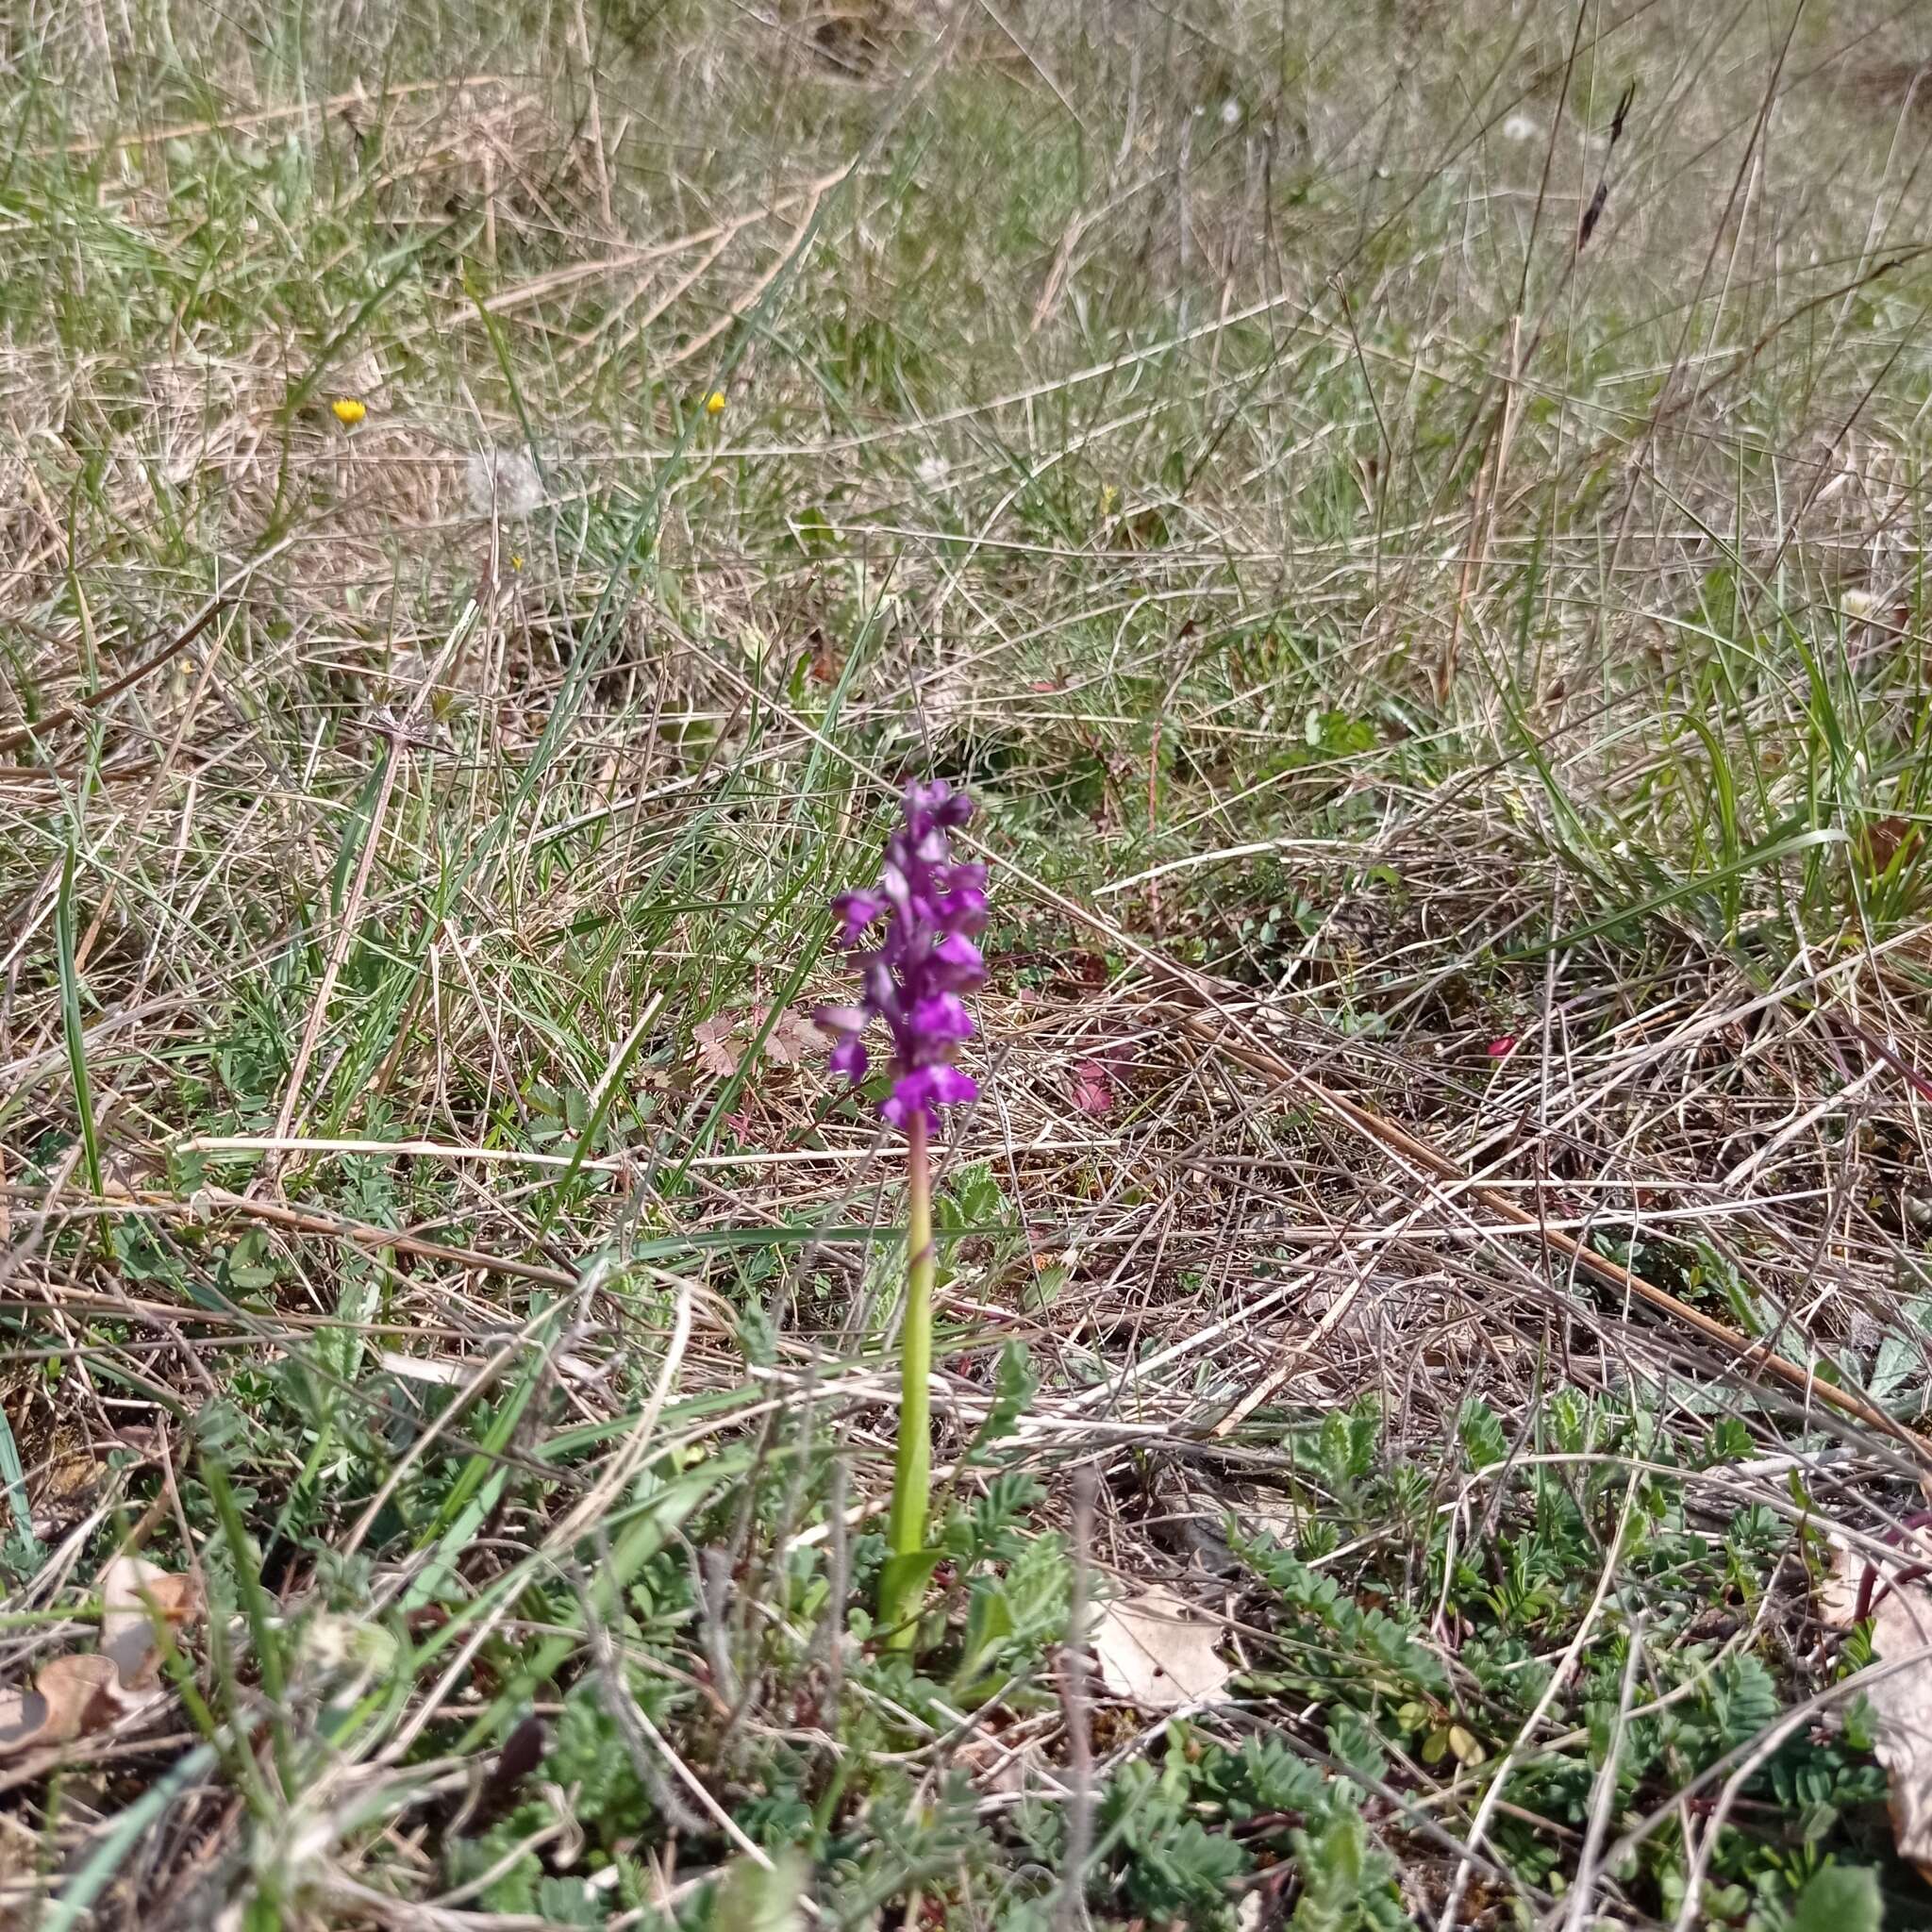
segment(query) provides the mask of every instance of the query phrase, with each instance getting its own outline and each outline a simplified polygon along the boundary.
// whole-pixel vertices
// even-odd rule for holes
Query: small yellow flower
[[[345,396],[335,399],[331,406],[332,412],[338,422],[345,427],[353,427],[362,422],[367,414],[366,406],[360,399]]]
[[[521,573],[524,568],[524,558],[518,554],[512,554],[509,558],[510,569],[514,572]]]
[[[709,393],[706,400],[705,407],[708,414],[714,416],[722,412],[726,408],[727,398],[724,391],[717,390]]]

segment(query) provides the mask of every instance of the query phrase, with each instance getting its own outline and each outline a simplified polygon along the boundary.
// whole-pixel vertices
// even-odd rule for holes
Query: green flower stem
[[[922,1111],[914,1110],[908,1124],[908,1249],[907,1284],[902,1328],[902,1393],[894,1482],[889,1520],[890,1557],[908,1560],[889,1563],[880,1587],[879,1621],[892,1648],[911,1649],[916,1638],[924,1578],[912,1559],[925,1547],[925,1515],[930,1465],[929,1390],[932,1346],[932,1292],[935,1270],[926,1121]]]

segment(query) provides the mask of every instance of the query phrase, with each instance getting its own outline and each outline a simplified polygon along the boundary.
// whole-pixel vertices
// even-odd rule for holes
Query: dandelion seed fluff
[[[474,453],[466,463],[466,480],[472,512],[478,517],[521,518],[531,516],[543,503],[543,491],[541,477],[529,457],[524,451],[499,448]]]

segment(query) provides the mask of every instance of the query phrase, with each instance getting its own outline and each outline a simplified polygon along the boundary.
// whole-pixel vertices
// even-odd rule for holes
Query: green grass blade
[[[87,1061],[81,1001],[81,983],[76,959],[75,922],[74,897],[75,853],[71,839],[63,856],[55,919],[57,954],[63,1037],[83,1151],[83,1163],[90,1191],[98,1196],[103,1191],[103,1173]]]

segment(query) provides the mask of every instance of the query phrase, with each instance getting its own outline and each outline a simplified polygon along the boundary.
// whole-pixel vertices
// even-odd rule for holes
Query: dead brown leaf
[[[1093,1622],[1091,1642],[1108,1693],[1150,1710],[1166,1710],[1220,1701],[1233,1672],[1216,1649],[1224,1633],[1224,1627],[1166,1589],[1158,1587],[1102,1605]]]
[[[158,1683],[162,1657],[157,1628],[164,1629],[171,1640],[201,1608],[197,1578],[171,1574],[136,1557],[122,1556],[109,1563],[101,1580],[103,1602],[101,1654],[114,1663],[123,1690],[144,1692]]]
[[[693,1028],[699,1064],[708,1073],[723,1079],[738,1073],[752,1040],[764,1026],[772,1008],[736,1008],[714,1015]],[[824,1041],[808,1015],[788,1008],[778,1010],[763,1041],[762,1056],[776,1067],[791,1067],[802,1063],[824,1049]]]
[[[1908,1663],[1872,1678],[1864,1692],[1875,1720],[1875,1753],[1889,1775],[1890,1814],[1898,1852],[1932,1880],[1932,1592],[1923,1570],[1924,1549],[1916,1537],[1894,1564],[1868,1564],[1865,1558],[1840,1547],[1822,1607],[1826,1622],[1851,1624],[1861,1607],[1870,1616],[1874,1657],[1880,1663]]]
[[[1078,1061],[1074,1067],[1071,1098],[1075,1109],[1091,1117],[1101,1117],[1113,1110],[1114,1091],[1105,1065],[1095,1058]]]
[[[34,1747],[65,1742],[110,1724],[119,1712],[119,1674],[111,1660],[99,1655],[74,1654],[55,1657],[42,1669],[32,1689],[0,1689],[0,1757]]]
[[[99,1651],[58,1656],[42,1667],[31,1688],[0,1687],[0,1759],[33,1748],[67,1742],[105,1728],[153,1694],[159,1678],[161,1653],[157,1628],[177,1631],[201,1613],[202,1602],[197,1578],[175,1575],[131,1555],[112,1559],[101,1577],[102,1626]]]
[[[699,1024],[693,1030],[699,1064],[708,1073],[717,1077],[727,1078],[736,1074],[742,1055],[734,1042],[736,1024],[733,1014],[720,1013]]]
[[[1892,815],[1866,824],[1863,834],[1871,871],[1876,875],[1889,871],[1901,853],[1906,852],[1908,863],[1917,855],[1924,837],[1919,827],[1904,817]]]
[[[808,1016],[789,1008],[778,1012],[763,1046],[766,1057],[777,1066],[791,1066],[802,1063],[824,1048],[824,1039]]]

